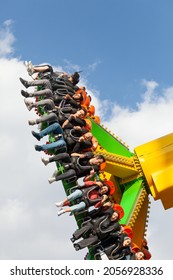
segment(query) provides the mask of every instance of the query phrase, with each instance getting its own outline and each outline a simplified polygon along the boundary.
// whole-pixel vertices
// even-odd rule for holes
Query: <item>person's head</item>
[[[125,237],[124,238],[123,243],[123,247],[127,247],[127,246],[131,245],[131,238],[127,236]]]
[[[78,72],[74,72],[74,73],[70,75],[69,80],[71,80],[71,82],[72,82],[74,86],[79,82],[80,76]]]
[[[104,161],[105,163],[105,159],[104,156],[100,155],[95,155],[97,156],[94,156],[92,160],[93,164],[100,166]]]
[[[84,118],[86,116],[86,112],[85,108],[81,108],[83,109],[78,110],[75,114],[76,117],[80,118]]]
[[[110,219],[111,221],[115,221],[119,219],[119,215],[117,211],[114,211]]]
[[[92,138],[93,136],[91,132],[86,132],[83,136],[85,140],[89,140],[88,141],[92,140]]]
[[[124,214],[124,210],[121,205],[114,203],[112,207],[115,212],[117,212],[119,217],[118,218],[119,220],[123,218]]]
[[[103,194],[109,194],[109,192],[110,190],[108,186],[104,185],[100,188],[100,193]]]
[[[109,195],[113,195],[115,191],[115,186],[113,182],[109,180],[104,180],[103,183],[104,185],[109,187]]]
[[[144,253],[141,251],[139,251],[135,253],[135,256],[136,260],[143,260],[144,258]]]
[[[76,92],[76,93],[73,94],[72,98],[77,102],[82,102],[83,101],[83,97],[81,93]]]

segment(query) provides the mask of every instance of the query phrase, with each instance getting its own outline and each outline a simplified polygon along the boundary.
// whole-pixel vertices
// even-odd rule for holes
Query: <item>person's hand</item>
[[[84,137],[82,136],[81,136],[78,141],[79,142],[80,142],[84,141]]]
[[[68,94],[66,94],[65,97],[65,99],[71,99],[71,96]]]
[[[79,126],[74,126],[73,128],[76,130],[81,130],[81,127]]]
[[[86,156],[84,154],[80,154],[80,158],[84,158]]]
[[[104,184],[100,181],[96,181],[98,182],[95,182],[97,186],[98,185],[100,187],[104,186],[102,185]]]

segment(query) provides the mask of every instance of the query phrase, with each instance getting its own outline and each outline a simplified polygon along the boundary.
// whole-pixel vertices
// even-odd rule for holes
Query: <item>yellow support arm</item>
[[[152,195],[155,200],[160,199],[165,209],[169,209],[169,208],[173,207],[173,133],[167,135],[154,140],[144,144],[135,148],[135,152],[138,158],[149,187]]]

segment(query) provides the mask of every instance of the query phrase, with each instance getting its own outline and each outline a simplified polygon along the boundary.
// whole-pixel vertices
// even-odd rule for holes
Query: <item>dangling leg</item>
[[[81,237],[86,234],[88,234],[93,230],[93,226],[91,222],[87,222],[85,225],[75,231],[72,236],[73,236],[72,239],[74,240],[72,240],[73,242]]]
[[[67,212],[74,213],[84,210],[86,207],[85,201],[84,203],[83,201],[78,204],[76,204],[72,206],[65,209],[62,209],[57,213],[58,215],[59,216]],[[66,206],[65,204],[64,206]]]
[[[50,125],[46,128],[39,132],[32,131],[33,136],[38,140],[39,140],[45,136],[51,133],[58,134],[62,134],[63,132],[63,131],[59,123],[54,123]],[[52,142],[51,144],[53,144]]]
[[[55,175],[55,176],[48,179],[48,181],[50,184],[56,181],[62,180],[66,180],[72,178],[70,177],[76,176],[76,173],[74,169],[70,169],[68,170],[63,173],[59,175]]]
[[[78,250],[82,249],[89,246],[96,244],[98,241],[98,239],[97,235],[92,235],[91,233],[90,237],[84,239],[80,241],[79,242],[74,244],[75,249]]]
[[[40,123],[49,121],[47,122],[58,122],[58,118],[56,114],[52,112],[53,113],[47,114],[49,115],[44,115],[39,118],[35,120],[30,120],[28,121],[29,125],[39,124]]]
[[[40,145],[35,145],[35,150],[38,151],[42,151],[54,149],[56,148],[57,152],[59,148],[60,151],[63,147],[66,147],[66,142],[62,139],[59,140],[51,143]],[[38,139],[39,141],[39,138]]]
[[[47,159],[43,159],[43,158],[41,159],[44,164],[47,165],[47,164],[53,162],[57,162],[55,161],[59,162],[59,161],[64,163],[65,164],[71,163],[71,161],[70,157],[68,153],[62,153],[60,154],[59,154],[52,156]]]
[[[53,99],[53,94],[52,90],[48,89],[44,89],[42,90],[37,91],[30,93],[32,92],[28,93],[27,91],[21,90],[21,95],[25,97],[25,98],[32,97],[38,97],[42,96],[41,97],[43,96],[45,98],[49,98]]]
[[[21,78],[19,78],[21,82],[24,86],[26,88],[30,87],[31,86],[43,86],[45,88],[52,90],[52,87],[50,81],[46,79],[39,80],[27,81]]]

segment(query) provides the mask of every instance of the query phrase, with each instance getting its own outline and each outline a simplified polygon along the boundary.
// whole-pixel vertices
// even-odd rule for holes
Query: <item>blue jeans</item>
[[[63,131],[59,123],[54,123],[50,125],[46,128],[39,132],[39,136],[42,138],[47,135],[51,133],[58,134],[62,134],[63,132]]]
[[[83,210],[86,208],[86,205],[84,201],[83,201],[78,204],[74,205],[69,208],[71,208],[71,212],[75,213],[76,212]]]
[[[78,189],[76,190],[69,195],[67,197],[70,202],[78,198],[82,197],[82,191]]]
[[[59,139],[61,140],[58,140],[54,142],[46,144],[41,145],[42,149],[42,150],[46,150],[55,149],[55,148],[61,150],[63,148],[66,148],[66,143],[63,139]],[[63,149],[65,150],[67,149]]]
[[[81,201],[81,202],[70,207],[72,212],[74,213],[82,210],[86,208],[86,205],[84,201]],[[69,201],[72,201],[78,198],[82,197],[82,192],[81,190],[77,190],[75,191],[68,196],[67,197]]]

